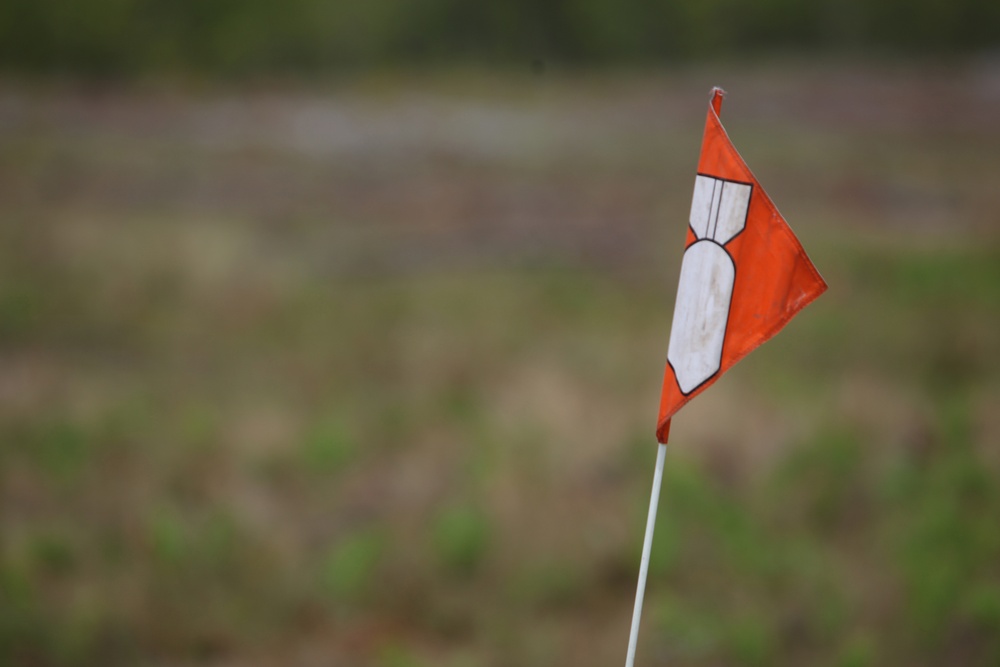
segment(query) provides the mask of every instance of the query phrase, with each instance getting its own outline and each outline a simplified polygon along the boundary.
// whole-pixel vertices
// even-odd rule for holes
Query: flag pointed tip
[[[671,422],[670,418],[667,418],[658,425],[656,436],[658,443],[665,444],[667,443],[670,429]]]
[[[711,105],[717,116],[721,114],[722,101],[727,92],[719,86],[713,87],[711,92],[712,96],[711,101]]]

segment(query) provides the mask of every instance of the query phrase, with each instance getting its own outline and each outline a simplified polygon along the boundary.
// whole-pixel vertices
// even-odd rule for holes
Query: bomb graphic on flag
[[[671,417],[753,349],[776,334],[792,317],[827,289],[825,284],[780,213],[734,147],[720,121],[722,90],[715,89],[710,103],[697,170],[669,342],[657,424],[657,440],[666,443]]]
[[[690,217],[690,228],[696,240],[686,248],[683,258],[674,318],[668,349],[668,362],[673,368],[681,394],[688,395],[720,370],[726,330],[736,274],[736,265],[724,246],[744,229],[753,185],[698,174],[696,178]]]

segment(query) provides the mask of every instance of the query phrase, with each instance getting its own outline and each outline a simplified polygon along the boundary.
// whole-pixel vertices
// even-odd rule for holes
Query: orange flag
[[[719,118],[724,91],[715,87],[708,113],[696,179],[669,345],[658,418],[657,438],[660,443],[667,443],[671,417],[691,399],[715,382],[722,374],[758,346],[773,336],[796,314],[828,288],[789,227],[732,144]]]

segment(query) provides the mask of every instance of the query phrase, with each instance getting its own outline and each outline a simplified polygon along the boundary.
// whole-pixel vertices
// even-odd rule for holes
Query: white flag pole
[[[665,444],[659,442],[653,482],[645,532],[634,608],[631,627],[626,663],[626,667],[633,667],[648,569],[653,536],[663,472],[666,448]]]

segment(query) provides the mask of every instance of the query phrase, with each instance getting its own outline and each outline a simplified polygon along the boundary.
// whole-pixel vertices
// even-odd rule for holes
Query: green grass
[[[460,505],[443,509],[434,519],[430,527],[431,544],[436,560],[450,576],[459,578],[473,575],[481,565],[488,552],[490,535],[490,525],[488,517],[473,507]]]
[[[379,562],[385,550],[384,538],[375,530],[362,530],[349,535],[331,545],[323,561],[321,571],[322,583],[327,593],[334,602],[340,604],[350,604],[362,600],[371,590],[375,583]]]

